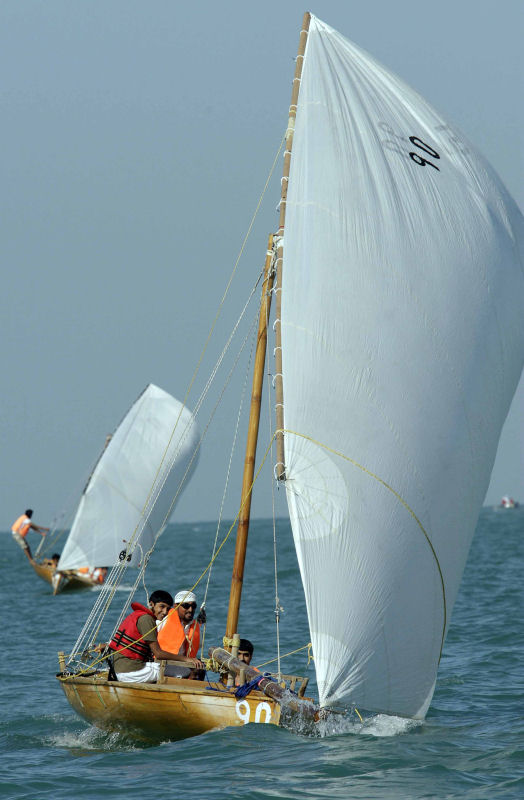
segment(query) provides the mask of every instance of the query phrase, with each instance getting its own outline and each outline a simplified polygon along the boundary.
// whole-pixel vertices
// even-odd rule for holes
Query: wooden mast
[[[251,507],[251,493],[254,476],[257,443],[267,342],[267,328],[271,303],[271,294],[274,278],[274,272],[272,268],[273,254],[273,235],[270,235],[264,270],[264,276],[259,316],[259,323],[253,375],[251,402],[246,448],[239,520],[237,530],[236,543],[226,628],[226,638],[230,640],[237,631],[240,604]]]
[[[231,640],[237,630],[250,516],[251,498],[259,424],[262,387],[267,340],[267,325],[271,302],[271,293],[274,277],[272,268],[273,252],[273,236],[270,236],[266,258],[264,280],[260,310],[258,336],[252,387],[252,394],[241,499],[241,508],[237,531],[236,544],[226,629],[226,640]],[[283,247],[280,240],[277,249],[276,274],[277,290],[277,308],[275,324],[276,347],[275,356],[275,384],[277,408],[276,418],[277,432],[277,478],[282,480],[285,476],[283,437],[283,388],[282,383],[281,316],[281,271]],[[304,55],[311,16],[307,11],[304,16],[301,31],[286,136],[286,148],[284,159],[278,236],[282,237],[284,229],[288,179],[298,96]]]
[[[277,454],[276,469],[276,476],[278,480],[285,480],[285,460],[283,431],[284,427],[282,361],[281,318],[281,298],[283,249],[282,238],[284,234],[287,196],[292,148],[299,91],[305,50],[311,17],[310,13],[306,12],[304,16],[301,31],[289,113],[281,190],[280,213],[278,234],[280,238],[277,244],[276,281],[275,358],[276,433]]]

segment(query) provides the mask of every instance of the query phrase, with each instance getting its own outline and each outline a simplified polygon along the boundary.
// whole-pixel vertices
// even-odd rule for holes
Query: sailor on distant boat
[[[197,605],[196,596],[190,590],[181,590],[176,594],[174,602],[175,607],[168,614],[164,622],[160,624],[158,632],[158,640],[160,647],[183,656],[196,658],[200,642],[200,625],[206,623],[206,613],[204,607],[200,611],[196,620],[193,620]],[[172,677],[203,679],[205,674],[187,668],[181,667],[167,666],[165,674]]]
[[[503,496],[501,502],[500,506],[503,508],[511,509],[519,507],[519,503],[515,501],[512,497],[505,495],[507,496]]]
[[[80,567],[73,571],[81,577],[87,577],[92,578],[93,582],[101,584],[104,582],[107,572],[107,567],[96,567],[92,568],[88,567]]]
[[[42,559],[42,565],[56,569],[57,566],[60,558],[60,556],[58,553],[54,553],[51,557]]]
[[[158,642],[156,620],[162,621],[173,605],[173,598],[167,591],[157,590],[149,597],[149,609],[139,603],[131,603],[133,612],[126,617],[109,645],[113,653],[113,665],[118,681],[126,682],[153,683],[157,681],[160,667],[160,659],[174,659],[190,662],[201,670],[203,666],[201,661],[163,649]]]
[[[14,523],[12,527],[12,532],[13,538],[24,551],[30,561],[32,560],[32,554],[28,542],[26,541],[26,537],[30,529],[37,531],[43,536],[49,531],[49,528],[36,525],[36,524],[30,521],[33,513],[33,509],[27,509]]]

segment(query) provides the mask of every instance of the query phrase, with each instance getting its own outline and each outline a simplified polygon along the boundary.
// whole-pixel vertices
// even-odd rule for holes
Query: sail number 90
[[[248,724],[250,722],[261,723],[269,723],[271,720],[271,708],[268,702],[261,702],[256,705],[254,719],[251,719],[251,708],[249,704],[246,700],[242,700],[236,702],[236,713],[238,717],[244,724]],[[265,717],[262,719],[262,714]]]
[[[409,139],[413,145],[430,156],[435,159],[440,159],[440,155],[432,148],[418,137],[414,136],[410,136]],[[438,167],[428,159],[422,157],[419,153],[413,151],[409,153],[410,158],[416,163],[422,166],[428,165],[434,168],[438,171],[440,171]]]

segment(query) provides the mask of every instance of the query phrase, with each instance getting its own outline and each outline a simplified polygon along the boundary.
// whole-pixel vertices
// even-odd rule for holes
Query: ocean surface
[[[5,651],[0,670],[0,798],[128,798],[136,793],[157,799],[264,798],[460,798],[466,800],[524,797],[524,696],[523,601],[524,509],[497,511],[485,508],[481,513],[443,653],[434,699],[423,724],[379,716],[362,725],[357,718],[343,723],[339,731],[313,738],[264,724],[213,732],[180,742],[160,742],[145,746],[121,735],[103,733],[78,718],[69,706],[56,679],[58,650],[70,651],[95,599],[94,589],[52,597],[50,587],[38,578],[8,532],[0,537],[1,600],[8,626],[4,631]],[[273,531],[271,521],[258,520],[252,526],[239,632],[255,643],[254,664],[273,658],[275,648]],[[211,523],[170,525],[152,558],[145,581],[148,593],[161,587],[173,592],[193,584],[208,563],[216,526]],[[288,521],[280,520],[277,526],[279,598],[284,609],[281,622],[281,653],[301,649],[309,640],[303,597]],[[226,616],[233,544],[231,536],[214,568],[207,600],[208,618],[206,645],[221,641]],[[304,649],[283,660],[282,671],[310,676],[310,695],[315,693],[314,674]],[[204,581],[197,591],[202,600]],[[142,588],[136,599],[145,600]]]

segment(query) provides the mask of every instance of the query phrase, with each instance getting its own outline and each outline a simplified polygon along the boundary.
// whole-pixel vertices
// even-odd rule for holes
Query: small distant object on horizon
[[[509,509],[518,508],[520,504],[511,497],[506,495],[502,497],[499,508],[505,509]]]

